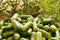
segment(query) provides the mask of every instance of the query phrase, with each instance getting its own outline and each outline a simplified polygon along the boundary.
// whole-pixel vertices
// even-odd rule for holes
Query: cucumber
[[[30,15],[21,15],[20,18],[22,19],[26,19],[32,16]]]
[[[3,38],[7,38],[13,35],[14,33],[14,31],[7,31],[2,34]]]
[[[17,19],[18,17],[18,13],[16,13],[11,17],[11,21],[13,19]]]
[[[36,22],[33,22],[33,30],[36,31],[37,31],[37,27],[38,29]]]
[[[29,18],[28,16],[27,21],[33,21],[34,19],[32,16],[30,17]]]
[[[27,34],[30,35],[31,35],[32,31],[32,28],[30,28],[29,30],[28,28]]]
[[[51,32],[56,32],[57,28],[55,25],[51,25],[49,29]]]
[[[44,38],[43,36],[43,40],[46,40],[45,36]]]
[[[13,35],[14,40],[19,40],[20,36],[20,34],[16,33]]]
[[[48,31],[49,29],[49,25],[45,25],[44,28],[44,30]]]
[[[35,40],[43,40],[42,37],[43,39],[42,34],[41,32],[40,32],[36,32],[35,35]]]
[[[3,27],[3,32],[11,30],[13,30],[12,24],[8,24],[10,25]]]
[[[35,32],[32,32],[32,34],[30,40],[35,40]]]
[[[45,27],[41,24],[37,24],[37,26],[39,29],[43,29]]]
[[[23,25],[17,21],[16,20],[12,20],[12,25],[15,31],[16,30],[18,31],[22,29]]]
[[[30,21],[28,21],[24,26],[22,29],[22,31],[25,31],[32,27],[32,22]]]
[[[20,22],[22,19],[19,17],[16,19]]]
[[[52,38],[51,37],[51,34],[46,31],[42,29],[37,30],[40,31],[42,33],[43,37],[47,38],[48,39]]]
[[[3,21],[0,21],[0,29],[1,29],[3,25]]]
[[[56,38],[52,37],[51,40],[59,40]]]
[[[13,40],[13,39],[12,35],[11,37],[8,37],[7,40]]]
[[[55,24],[55,20],[50,18],[45,18],[47,19],[43,19],[42,22],[43,25],[54,24]]]
[[[26,23],[28,21],[26,20],[21,20],[20,23]]]
[[[24,38],[20,38],[20,40],[28,40],[30,39]]]
[[[6,26],[11,25],[11,23],[6,22],[5,21],[3,25]]]
[[[39,18],[37,16],[34,20],[34,22],[38,23]]]

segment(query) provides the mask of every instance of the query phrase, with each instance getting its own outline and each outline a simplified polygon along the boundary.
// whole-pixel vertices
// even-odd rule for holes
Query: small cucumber
[[[20,36],[20,34],[16,33],[13,35],[14,40],[19,40]]]

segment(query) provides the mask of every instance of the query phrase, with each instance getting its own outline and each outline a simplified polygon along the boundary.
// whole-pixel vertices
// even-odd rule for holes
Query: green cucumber
[[[3,21],[0,21],[0,29],[1,29],[3,25]]]
[[[22,31],[26,31],[27,30],[31,27],[32,27],[32,22],[30,21],[26,23],[22,29]]]
[[[8,37],[7,40],[13,40],[13,39],[12,35],[11,37]]]
[[[27,32],[29,36],[32,32],[32,28],[31,28],[30,29],[29,28]]]
[[[10,25],[3,27],[3,32],[11,30],[13,30],[12,24],[8,24]]]
[[[24,38],[20,38],[20,40],[28,40],[30,39]]]
[[[39,29],[43,29],[45,27],[41,24],[37,24],[37,26]]]
[[[32,34],[30,40],[35,40],[35,32],[32,32]]]
[[[51,34],[46,31],[42,29],[37,30],[40,31],[42,33],[43,37],[47,38],[48,39],[52,38],[51,37]]]
[[[13,35],[14,33],[14,31],[7,31],[2,34],[3,38],[7,38]]]
[[[19,40],[20,36],[20,34],[16,33],[13,35],[14,40]]]
[[[11,21],[13,19],[17,19],[18,17],[18,13],[16,13],[11,17]]]
[[[23,25],[17,21],[16,20],[12,20],[12,25],[14,29],[20,31],[18,30],[22,29]]]
[[[45,25],[44,28],[44,30],[48,31],[49,29],[49,25]]]
[[[49,29],[51,32],[56,32],[57,28],[55,25],[51,25]]]
[[[35,40],[43,40],[42,37],[43,39],[42,34],[41,32],[40,32],[36,32],[35,35]]]
[[[43,25],[51,24],[55,24],[55,20],[50,18],[45,18],[47,19],[43,19],[42,22]]]
[[[37,31],[37,27],[38,29],[36,22],[33,22],[33,30],[36,31]]]

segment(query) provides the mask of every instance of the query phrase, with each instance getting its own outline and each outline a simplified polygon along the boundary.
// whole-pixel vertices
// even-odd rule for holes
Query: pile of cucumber
[[[30,15],[18,15],[17,13],[15,14],[10,18],[5,19],[4,21],[0,21],[0,40],[60,40],[60,24],[56,22],[53,18],[46,18],[40,17],[40,15],[36,17],[34,17]]]

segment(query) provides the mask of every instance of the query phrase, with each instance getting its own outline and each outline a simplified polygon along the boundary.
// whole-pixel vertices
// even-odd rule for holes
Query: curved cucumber
[[[46,31],[42,29],[37,30],[40,31],[45,38],[50,39],[51,38],[51,34]]]
[[[32,27],[32,22],[30,21],[26,23],[22,29],[22,31],[26,31],[27,30],[31,27]]]

